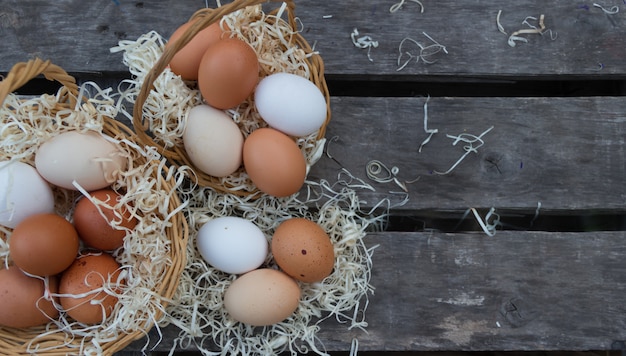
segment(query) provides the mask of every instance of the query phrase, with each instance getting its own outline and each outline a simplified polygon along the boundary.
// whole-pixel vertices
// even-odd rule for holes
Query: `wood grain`
[[[351,330],[333,320],[325,320],[318,335],[328,351],[349,350],[352,338],[358,339],[360,351],[435,351],[458,350],[472,351],[493,350],[608,350],[615,341],[626,340],[626,322],[623,317],[626,312],[622,296],[626,288],[626,267],[623,262],[626,246],[626,232],[565,233],[525,232],[502,232],[491,238],[483,234],[389,233],[370,234],[365,240],[369,246],[379,245],[374,252],[371,284],[377,289],[369,297],[369,306],[366,312],[367,333],[357,329]],[[164,338],[155,350],[168,351],[177,329],[169,327],[163,330]],[[140,350],[146,340],[138,340],[124,351]],[[154,330],[150,335],[156,340]]]
[[[327,75],[369,79],[400,80],[425,78],[456,81],[481,77],[501,80],[515,78],[599,78],[610,74],[615,79],[626,77],[626,63],[625,10],[611,16],[584,0],[560,0],[548,2],[518,1],[504,4],[500,1],[424,1],[425,11],[420,14],[417,4],[409,2],[395,14],[388,11],[394,2],[352,0],[337,2],[310,1],[296,0],[296,15],[301,19],[303,36],[320,52],[325,61]],[[0,34],[3,40],[0,56],[0,73],[8,71],[12,64],[37,56],[49,59],[71,72],[86,73],[127,72],[120,53],[112,54],[108,51],[121,40],[132,39],[153,30],[167,37],[195,11],[204,5],[204,1],[157,0],[153,1],[101,0],[86,2],[78,0],[53,1],[39,0],[24,1],[2,0],[0,4]],[[407,36],[426,46],[432,43],[423,33],[427,34],[446,47],[448,53],[429,57],[436,64],[412,63],[398,72],[399,44]],[[507,43],[508,36],[498,31],[495,18],[501,9],[501,23],[508,33],[528,27],[522,24],[526,17],[545,15],[545,25],[556,37],[552,39],[549,33],[524,35],[529,41],[512,48]],[[371,36],[380,46],[371,50],[372,61],[368,60],[367,51],[352,45],[351,34],[356,27],[361,36]],[[403,50],[417,55],[416,47],[403,46]],[[209,6],[216,6],[215,1],[210,1]],[[532,25],[537,25],[537,21],[529,20]]]
[[[333,116],[327,132],[327,154],[312,168],[309,178],[336,181],[342,167],[376,188],[376,193],[364,190],[360,193],[370,206],[385,198],[398,202],[404,197],[401,187],[394,183],[377,183],[366,177],[366,165],[372,160],[379,160],[389,168],[398,167],[397,179],[403,181],[420,180],[406,184],[410,199],[401,209],[412,211],[427,210],[450,210],[463,211],[469,208],[497,208],[534,212],[540,202],[544,213],[556,210],[568,215],[583,210],[601,212],[610,210],[623,212],[626,195],[623,185],[626,174],[626,102],[610,97],[571,98],[431,98],[428,102],[428,128],[440,130],[418,153],[419,145],[429,136],[424,130],[424,98],[335,97],[330,100]],[[492,130],[483,136],[484,145],[468,155],[451,173],[443,176],[433,172],[446,172],[465,153],[463,141],[453,147],[454,140],[445,135],[471,134],[477,136],[493,126]]]

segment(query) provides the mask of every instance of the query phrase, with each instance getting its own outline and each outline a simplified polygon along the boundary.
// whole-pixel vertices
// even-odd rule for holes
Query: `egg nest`
[[[277,198],[266,195],[253,198],[224,193],[194,184],[193,171],[189,171],[189,187],[178,189],[181,200],[187,202],[184,211],[188,221],[190,239],[187,250],[187,265],[182,273],[179,287],[172,303],[168,305],[166,322],[181,330],[173,342],[172,351],[189,348],[201,350],[203,354],[235,354],[266,355],[287,352],[294,354],[311,352],[325,354],[323,341],[318,338],[318,333],[324,320],[333,318],[348,329],[368,327],[364,317],[369,295],[374,289],[370,284],[372,262],[371,257],[376,246],[367,246],[364,241],[368,231],[383,220],[384,216],[362,211],[356,189],[373,189],[362,181],[357,181],[347,172],[340,173],[336,182],[307,180],[303,191],[287,198]],[[224,216],[242,217],[252,222],[263,231],[269,244],[274,231],[281,222],[294,217],[304,217],[317,223],[327,232],[334,246],[335,258],[333,272],[321,282],[311,283],[298,282],[302,295],[298,308],[290,317],[279,323],[263,327],[253,327],[232,319],[223,306],[223,294],[238,276],[219,271],[205,262],[196,248],[197,232],[207,221]],[[284,41],[286,34],[294,32],[286,22],[279,19],[275,25],[269,26],[261,6],[251,6],[225,16],[221,19],[238,37],[251,43],[259,56],[263,75],[276,72],[288,72],[309,78],[309,70],[302,59],[309,55],[295,48],[279,53],[271,41]],[[181,145],[186,115],[191,108],[202,103],[201,95],[192,83],[187,83],[166,68],[155,81],[154,89],[145,102],[144,114],[154,138],[168,146]],[[123,51],[123,59],[133,77],[119,86],[120,95],[126,102],[134,103],[144,78],[162,54],[165,42],[161,35],[153,31],[139,37],[136,41],[124,40],[111,50],[115,52]],[[246,135],[258,128],[268,126],[257,113],[252,100],[248,99],[235,109],[226,111]],[[309,166],[322,156],[325,139],[318,140],[315,133],[297,140]],[[222,179],[250,190],[254,189],[244,171]],[[278,268],[270,253],[261,267]],[[126,116],[132,120],[132,110],[127,110]]]
[[[230,36],[245,41],[253,48],[259,61],[259,76],[262,78],[274,73],[288,73],[297,75],[310,80],[312,75],[305,59],[317,53],[308,53],[290,43],[289,39],[298,32],[280,17],[283,12],[272,15],[264,13],[261,5],[250,6],[222,17],[220,23],[221,29],[228,28]],[[143,120],[155,142],[166,149],[174,147],[183,147],[183,135],[189,111],[194,107],[204,103],[196,81],[186,81],[166,67],[153,83],[154,87],[143,104]],[[130,104],[135,104],[145,78],[157,62],[163,53],[166,41],[159,33],[152,31],[139,37],[136,41],[128,40],[120,41],[116,47],[110,48],[113,53],[123,51],[123,63],[129,68],[132,78],[122,82],[119,89],[122,100]],[[237,124],[245,138],[255,130],[269,125],[261,118],[254,104],[254,95],[250,95],[237,107],[223,111]],[[295,138],[296,143],[304,155],[308,170],[321,156],[326,139],[318,138],[319,130],[306,136]],[[223,187],[229,187],[229,191],[257,192],[256,187],[249,178],[244,169],[239,170],[225,177],[215,177]],[[129,120],[134,119],[131,106],[125,113]]]
[[[171,210],[177,185],[182,183],[182,175],[166,167],[165,162],[154,148],[144,147],[126,138],[123,132],[111,132],[106,122],[118,114],[114,90],[103,90],[93,83],[85,83],[79,89],[76,108],[66,106],[68,92],[62,88],[57,95],[44,95],[26,98],[9,94],[0,108],[0,161],[22,161],[33,166],[37,148],[49,138],[68,131],[96,132],[117,145],[121,156],[127,161],[127,169],[119,173],[110,187],[123,196],[114,207],[119,209],[122,205],[139,220],[136,228],[127,231],[123,246],[111,253],[121,266],[121,275],[126,284],[120,287],[113,282],[93,291],[116,295],[119,299],[111,315],[103,323],[91,325],[81,324],[66,316],[59,303],[54,304],[61,311],[60,317],[43,326],[24,329],[0,328],[2,349],[10,354],[17,350],[35,354],[56,353],[86,355],[111,352],[112,345],[124,339],[123,345],[144,334],[162,318],[164,306],[169,300],[162,295],[168,293],[162,289],[173,287],[165,278],[178,278],[170,273],[173,266],[182,262],[173,260],[184,252],[184,248],[176,245],[187,241],[171,241],[171,229],[181,229],[180,212]],[[81,189],[74,191],[53,187],[56,213],[71,222],[75,204],[86,192]],[[0,257],[5,267],[10,264],[9,246],[12,229],[0,226]],[[93,253],[81,246],[80,255]],[[60,297],[48,291],[44,298]],[[182,252],[177,256],[171,252],[177,249]],[[47,286],[48,278],[37,277],[43,280]]]

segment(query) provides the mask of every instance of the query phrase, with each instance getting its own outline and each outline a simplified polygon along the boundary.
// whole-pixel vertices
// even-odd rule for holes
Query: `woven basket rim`
[[[102,343],[101,348],[104,354],[112,354],[122,349],[132,342],[145,336],[149,330],[155,326],[155,321],[163,317],[163,311],[176,292],[179,283],[180,273],[186,265],[186,251],[189,233],[187,221],[181,210],[171,216],[171,226],[165,229],[165,233],[171,242],[169,253],[171,257],[171,263],[166,268],[166,272],[162,282],[153,291],[162,298],[162,306],[156,313],[153,319],[147,322],[144,327],[130,332],[121,331],[118,339]],[[39,58],[35,58],[26,62],[21,62],[14,65],[4,80],[0,82],[0,106],[4,103],[6,97],[23,85],[40,74],[44,75],[46,79],[59,81],[63,86],[59,89],[59,99],[55,105],[60,109],[76,109],[76,99],[78,95],[78,87],[74,78],[68,74],[61,67]],[[26,347],[33,337],[45,331],[46,325],[22,329],[7,327],[0,327],[0,354],[12,355],[21,354],[28,354]],[[115,138],[123,138],[132,142],[141,143],[132,129],[121,122],[110,117],[105,117],[102,132]],[[52,346],[49,350],[34,350],[37,354],[46,355],[63,355],[80,352],[84,338],[77,336],[69,343],[75,347],[62,346],[57,348]],[[172,178],[166,179],[169,168],[163,167],[165,174],[157,177],[161,186],[168,191],[175,189]],[[174,211],[182,205],[178,194],[169,194],[169,212]],[[57,338],[42,339],[42,345],[51,346],[63,341],[59,334]],[[85,100],[81,107],[93,105]],[[147,157],[144,162],[149,163]]]
[[[138,137],[141,142],[158,148],[161,153],[176,167],[187,166],[193,169],[197,184],[204,187],[209,187],[219,192],[231,194],[244,197],[255,198],[262,196],[262,192],[256,188],[251,191],[242,190],[222,184],[220,178],[211,176],[196,168],[191,161],[182,145],[167,147],[153,138],[150,133],[148,125],[143,121],[143,105],[153,89],[155,80],[165,69],[176,53],[181,49],[200,31],[218,21],[224,16],[247,7],[272,2],[278,2],[286,4],[287,21],[292,28],[297,28],[295,12],[295,4],[293,0],[236,0],[231,3],[223,5],[217,8],[204,8],[195,12],[189,19],[198,19],[193,25],[188,28],[172,46],[166,46],[161,56],[144,78],[139,94],[136,99],[133,110],[133,126]],[[327,126],[331,119],[330,96],[324,74],[324,63],[319,53],[304,59],[310,69],[311,76],[310,80],[320,89],[326,101],[326,118],[317,135],[317,140],[324,138]],[[295,32],[293,36],[294,45],[298,46],[308,53],[313,53],[312,48],[299,32]],[[279,9],[275,9],[269,14],[276,14]]]

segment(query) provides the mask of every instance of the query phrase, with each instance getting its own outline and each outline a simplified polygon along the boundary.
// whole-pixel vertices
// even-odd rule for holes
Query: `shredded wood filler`
[[[260,5],[247,7],[223,17],[220,26],[231,28],[232,35],[247,42],[254,48],[259,60],[261,77],[278,72],[292,73],[310,79],[311,73],[305,59],[316,53],[307,53],[302,49],[291,45],[288,40],[289,36],[296,33],[281,17],[281,11],[275,15],[264,14]],[[185,82],[167,67],[155,81],[153,90],[144,103],[144,119],[156,141],[167,147],[182,146],[182,138],[189,110],[202,103],[202,97],[194,83]],[[144,78],[163,53],[165,39],[154,30],[141,36],[135,41],[130,40],[120,41],[117,46],[112,48],[111,52],[123,52],[123,60],[132,75],[131,79],[125,80],[119,88],[122,114],[132,120],[132,106],[127,108],[124,103],[134,104],[136,98],[140,91]],[[238,124],[245,138],[257,128],[268,126],[256,110],[253,100],[252,95],[237,107],[224,111]],[[317,140],[317,131],[307,136],[298,138],[296,142],[304,154],[307,164],[307,170],[315,163],[326,139]],[[222,178],[221,182],[235,190],[254,191],[255,187],[243,170]],[[269,24],[275,19],[276,24]]]
[[[254,199],[216,192],[193,184],[193,170],[186,170],[191,185],[177,189],[182,201],[189,202],[184,211],[190,226],[190,239],[187,250],[187,263],[174,299],[167,309],[167,316],[161,325],[174,325],[181,330],[173,342],[173,349],[193,345],[206,354],[214,354],[209,350],[215,344],[221,350],[215,354],[238,354],[261,355],[289,352],[293,354],[311,352],[324,354],[324,344],[317,336],[322,320],[332,318],[349,328],[366,329],[365,312],[368,302],[367,295],[374,291],[369,282],[371,271],[371,256],[376,246],[369,247],[364,244],[367,229],[379,227],[385,216],[361,211],[361,203],[355,190],[368,186],[363,182],[341,176],[335,184],[325,181],[305,181],[305,193],[280,199],[269,196]],[[269,241],[279,223],[291,217],[306,217],[318,223],[331,236],[336,256],[334,272],[320,283],[300,283],[302,290],[301,302],[295,313],[285,321],[267,327],[255,328],[234,321],[222,306],[224,292],[236,277],[223,273],[208,265],[196,250],[195,239],[199,228],[209,220],[223,216],[238,216],[250,220],[262,230]],[[282,19],[269,26],[260,6],[252,6],[225,16],[221,23],[235,30],[236,36],[249,42],[258,54],[263,73],[288,72],[310,78],[309,69],[303,60],[308,54],[297,48],[290,47],[286,52],[276,51],[293,30]],[[166,68],[155,83],[155,89],[146,102],[144,113],[156,137],[171,146],[180,145],[186,112],[202,101],[198,91]],[[112,51],[124,51],[124,61],[134,77],[119,89],[126,102],[133,103],[146,74],[156,62],[163,50],[164,40],[157,32],[149,32],[135,41],[122,41]],[[226,111],[240,127],[246,136],[255,129],[266,125],[256,111],[252,102],[247,101],[235,109]],[[297,141],[311,165],[323,155],[326,140],[317,140],[314,134]],[[250,184],[244,175],[224,178],[235,185],[245,187]],[[277,268],[269,255],[264,266]]]
[[[119,293],[107,285],[98,290],[117,295],[119,300],[110,318],[102,325],[84,325],[70,320],[62,313],[59,320],[51,321],[43,332],[28,342],[27,350],[34,353],[69,348],[76,349],[69,354],[102,354],[104,343],[116,340],[138,329],[143,329],[150,323],[158,323],[157,314],[165,301],[155,292],[163,283],[162,277],[173,262],[170,257],[171,245],[164,230],[172,226],[171,218],[177,211],[170,211],[170,198],[182,182],[183,173],[167,169],[165,160],[152,148],[139,145],[125,138],[115,138],[105,135],[106,139],[117,144],[128,165],[128,170],[121,173],[111,187],[117,191],[123,193],[118,205],[124,205],[129,212],[139,220],[138,226],[127,235],[123,248],[116,250],[113,254],[122,267],[121,275],[126,281]],[[46,94],[28,99],[9,94],[0,108],[0,138],[2,142],[0,160],[18,160],[34,165],[34,157],[37,147],[46,140],[63,132],[71,131],[103,133],[104,117],[115,117],[119,110],[112,89],[100,89],[95,83],[87,82],[79,88],[78,107],[57,111],[54,105],[60,101],[59,95]],[[55,188],[55,209],[58,214],[71,221],[74,204],[81,196],[81,192]],[[9,256],[8,241],[12,230],[0,227],[0,255],[6,267]],[[175,177],[176,185],[172,187],[165,186],[158,180],[158,176]],[[71,344],[77,339],[83,339],[80,343]],[[86,99],[91,105],[81,104]],[[87,98],[89,91],[96,93]]]

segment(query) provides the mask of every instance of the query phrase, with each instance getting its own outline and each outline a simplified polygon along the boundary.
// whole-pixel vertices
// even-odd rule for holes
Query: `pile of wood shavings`
[[[349,328],[366,328],[364,313],[367,306],[367,294],[374,290],[369,283],[373,248],[367,248],[363,241],[367,229],[378,218],[367,218],[361,213],[359,200],[354,190],[347,186],[341,189],[320,183],[306,182],[310,193],[302,201],[297,195],[280,199],[268,196],[253,199],[220,193],[211,189],[193,185],[193,171],[189,171],[191,187],[178,189],[182,200],[188,202],[185,212],[189,225],[190,240],[187,249],[187,265],[183,272],[177,293],[168,309],[167,323],[180,328],[179,336],[174,340],[172,350],[193,345],[205,354],[274,354],[286,351],[293,354],[311,351],[324,355],[323,344],[317,337],[321,321],[332,317]],[[212,219],[225,216],[238,216],[250,220],[262,230],[269,242],[275,228],[284,220],[294,217],[304,217],[316,222],[330,235],[336,255],[334,272],[323,281],[311,284],[301,283],[302,295],[300,305],[294,314],[283,322],[267,327],[252,327],[233,320],[223,307],[223,294],[236,277],[217,270],[206,263],[196,249],[196,235],[202,225]],[[285,5],[274,15],[265,15],[260,6],[252,6],[225,16],[219,24],[232,30],[234,35],[250,44],[255,50],[259,59],[261,77],[278,72],[294,73],[310,80],[311,74],[305,59],[312,54],[295,47],[287,40],[296,32],[280,17]],[[186,82],[166,68],[155,81],[153,91],[144,104],[144,119],[156,139],[166,147],[181,146],[187,111],[203,102],[194,82]],[[123,59],[133,76],[119,92],[123,100],[134,104],[144,79],[163,52],[165,40],[156,32],[149,32],[135,41],[121,41],[111,52],[124,52]],[[257,112],[251,97],[235,109],[225,111],[239,126],[245,137],[257,128],[267,126]],[[316,140],[317,132],[297,140],[309,167],[322,156],[325,139]],[[235,174],[225,178],[232,186],[245,187],[251,184],[245,174]],[[264,263],[264,267],[277,268],[270,254]],[[312,204],[320,204],[314,211],[310,210]],[[124,113],[132,120],[132,111]]]
[[[50,322],[27,343],[28,351],[35,353],[58,350],[70,354],[102,354],[106,343],[113,342],[138,330],[145,330],[158,323],[157,316],[162,313],[164,300],[157,292],[164,284],[163,276],[173,263],[171,258],[172,244],[165,231],[173,226],[171,219],[176,212],[171,210],[170,199],[182,182],[182,174],[165,168],[165,162],[153,148],[143,147],[123,136],[113,137],[108,135],[105,117],[115,117],[118,109],[110,89],[102,90],[93,83],[86,83],[81,87],[78,102],[83,104],[75,108],[58,110],[59,96],[49,95],[25,99],[12,94],[8,95],[0,109],[0,123],[2,144],[0,159],[26,162],[34,166],[34,156],[39,145],[49,138],[66,131],[97,132],[108,140],[117,144],[122,155],[127,161],[128,169],[120,173],[111,188],[124,195],[118,205],[124,205],[139,221],[138,226],[127,235],[123,247],[113,252],[113,256],[120,263],[125,284],[117,293],[109,286],[105,285],[100,291],[117,295],[119,300],[111,316],[103,324],[95,325],[80,324],[68,318],[62,313],[59,319]],[[70,221],[75,203],[83,195],[79,192],[54,187],[56,212]],[[0,256],[5,267],[10,261],[8,243],[12,230],[0,226]],[[172,187],[157,178],[168,174],[176,179]],[[82,98],[88,86],[97,92],[92,98]],[[47,278],[41,278],[47,283]]]
[[[371,257],[375,247],[366,247],[363,241],[367,228],[379,218],[368,217],[360,213],[359,200],[354,189],[345,186],[341,189],[322,183],[307,182],[310,192],[304,201],[293,197],[286,200],[267,197],[249,201],[237,196],[217,193],[209,188],[195,188],[181,193],[184,200],[189,201],[186,212],[190,227],[190,240],[188,246],[188,263],[184,271],[173,303],[168,307],[169,317],[168,322],[182,330],[174,341],[173,348],[183,348],[193,345],[205,354],[213,354],[212,350],[219,349],[215,354],[237,354],[264,355],[288,352],[295,355],[310,352],[324,355],[323,340],[318,340],[317,333],[321,329],[320,322],[331,317],[348,328],[366,328],[365,315],[368,294],[374,291],[369,283],[372,264]],[[295,217],[307,218],[319,224],[330,236],[335,252],[335,263],[333,273],[321,282],[313,283],[298,282],[302,291],[300,303],[294,314],[282,322],[266,327],[250,327],[231,318],[223,306],[223,294],[237,276],[216,270],[203,260],[196,248],[197,231],[209,220],[222,216],[239,216],[251,221],[261,229],[270,243],[273,231],[284,220]],[[262,267],[278,268],[270,253]],[[309,208],[312,202],[323,196],[319,205],[313,212]]]
[[[298,32],[281,18],[284,10],[284,5],[275,15],[265,14],[260,5],[248,7],[224,16],[220,22],[220,27],[230,29],[231,36],[236,37],[248,43],[256,51],[260,66],[260,78],[279,72],[295,74],[311,80],[311,72],[305,60],[316,53],[307,53],[301,48],[294,46],[289,39]],[[195,82],[185,82],[167,67],[154,82],[154,88],[144,103],[143,118],[154,137],[155,141],[167,148],[182,147],[182,139],[188,111],[195,106],[202,104],[202,98]],[[118,46],[111,48],[112,53],[123,51],[123,61],[134,78],[125,81],[120,89],[121,100],[134,104],[146,76],[163,52],[166,39],[156,32],[152,31],[139,37],[136,41],[126,40],[119,42]],[[269,126],[257,113],[252,95],[235,108],[224,111],[238,124],[245,138],[257,128]],[[326,139],[317,139],[318,131],[305,137],[300,137],[296,141],[304,155],[307,165],[307,171],[320,157]],[[236,190],[255,191],[254,186],[242,169],[229,176],[221,178],[222,183]],[[123,114],[132,120],[132,106],[126,111],[122,105]]]

